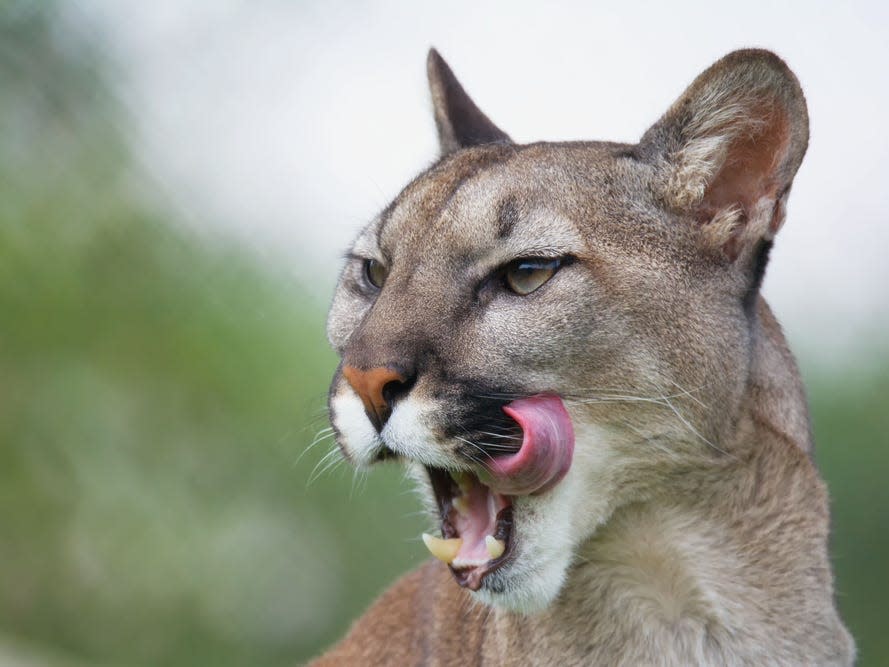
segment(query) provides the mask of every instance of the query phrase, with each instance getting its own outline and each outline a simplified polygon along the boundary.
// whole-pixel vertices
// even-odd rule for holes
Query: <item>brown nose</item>
[[[342,374],[364,403],[367,415],[377,430],[381,430],[391,413],[394,397],[405,390],[408,385],[408,380],[400,373],[390,368],[384,367],[378,367],[367,370],[361,370],[353,366],[344,366]]]

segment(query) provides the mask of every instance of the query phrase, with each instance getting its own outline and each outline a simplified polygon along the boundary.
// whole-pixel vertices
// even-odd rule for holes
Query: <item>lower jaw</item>
[[[479,592],[484,586],[487,590],[486,578],[492,573],[500,567],[499,563],[496,567],[488,568],[483,568],[477,567],[473,568],[457,569],[450,565],[449,568],[456,582],[462,587],[474,592]]]
[[[509,506],[500,511],[497,516],[497,530],[494,536],[506,543],[506,547],[503,554],[497,558],[479,565],[462,566],[458,563],[452,563],[448,566],[455,580],[459,585],[472,591],[477,591],[481,589],[487,577],[507,564],[512,558],[514,541],[512,533],[513,517],[513,507]]]
[[[511,498],[497,494],[470,473],[452,473],[445,470],[426,467],[426,472],[431,483],[439,515],[442,539],[424,534],[424,540],[432,555],[447,563],[457,584],[472,591],[478,591],[483,587],[486,577],[501,568],[513,558],[513,507]]]

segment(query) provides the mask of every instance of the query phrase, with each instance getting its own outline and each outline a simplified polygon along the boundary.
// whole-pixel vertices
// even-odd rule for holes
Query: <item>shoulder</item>
[[[475,643],[473,636],[481,632],[481,623],[484,613],[469,597],[467,593],[455,585],[445,566],[437,561],[429,560],[415,570],[405,575],[383,593],[353,625],[343,640],[329,651],[310,664],[310,667],[329,667],[341,665],[421,665],[450,664]]]

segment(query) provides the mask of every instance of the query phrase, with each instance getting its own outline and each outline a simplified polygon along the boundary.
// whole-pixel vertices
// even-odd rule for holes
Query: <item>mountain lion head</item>
[[[505,608],[534,612],[555,599],[583,546],[622,504],[658,498],[684,470],[717,467],[738,454],[734,434],[750,376],[754,323],[771,317],[758,292],[772,240],[783,221],[790,184],[807,148],[807,109],[798,81],[778,57],[762,50],[733,52],[703,73],[635,145],[594,141],[516,145],[477,108],[436,51],[429,52],[428,71],[442,155],[438,161],[418,176],[357,236],[342,272],[328,320],[328,338],[342,359],[329,390],[330,417],[342,452],[357,467],[395,458],[407,465],[421,486],[435,523],[426,545],[479,600]],[[789,415],[787,430],[807,429],[805,415]]]

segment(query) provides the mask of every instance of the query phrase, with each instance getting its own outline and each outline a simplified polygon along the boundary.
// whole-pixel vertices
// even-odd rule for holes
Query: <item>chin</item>
[[[570,555],[542,555],[536,559],[530,554],[521,561],[510,567],[504,567],[486,577],[482,588],[472,594],[473,598],[488,606],[523,614],[534,614],[545,610],[556,600],[564,585],[567,571],[572,561]]]

